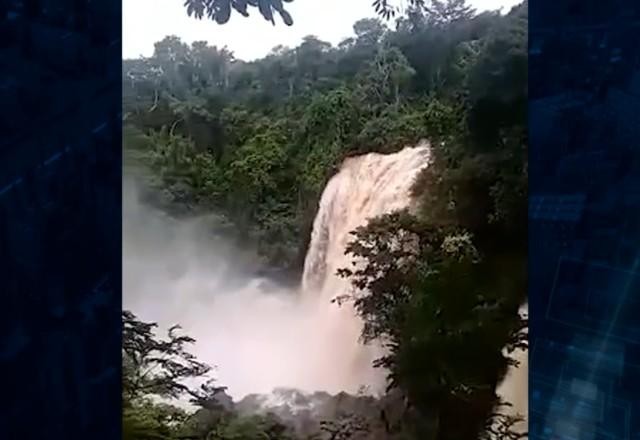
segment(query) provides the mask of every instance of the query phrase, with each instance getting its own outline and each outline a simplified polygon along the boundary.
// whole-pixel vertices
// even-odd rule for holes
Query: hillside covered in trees
[[[178,216],[211,211],[222,215],[240,243],[256,246],[266,265],[299,274],[320,197],[325,185],[345,157],[371,152],[394,152],[425,138],[431,143],[432,162],[414,183],[414,196],[420,207],[417,217],[405,211],[383,216],[356,230],[347,252],[366,261],[364,267],[339,272],[364,293],[350,299],[365,324],[363,339],[384,341],[390,352],[379,363],[389,371],[389,390],[403,395],[403,409],[397,423],[387,423],[385,439],[474,440],[480,438],[518,438],[518,434],[505,432],[512,421],[495,414],[499,404],[495,389],[511,361],[502,349],[526,345],[523,334],[526,324],[517,311],[526,298],[527,128],[527,1],[504,15],[491,12],[477,14],[458,0],[443,2],[417,3],[388,27],[381,21],[366,18],[354,24],[355,36],[333,46],[310,35],[296,48],[277,47],[264,59],[248,62],[235,59],[231,51],[199,41],[189,45],[172,36],[157,43],[152,57],[123,61],[125,172],[142,178],[148,201]],[[184,351],[189,339],[154,340],[145,325],[129,314],[125,318],[125,414],[125,433],[132,439],[162,438],[229,439],[284,439],[296,437],[274,416],[242,417],[219,402],[220,391],[209,385],[196,392],[180,382],[185,377],[205,375],[209,369]],[[152,396],[175,397],[189,395],[202,410],[192,416],[170,405],[156,403]],[[353,425],[335,428],[335,421],[315,438],[356,438]],[[410,233],[419,245],[401,252],[387,244]],[[160,376],[144,376],[142,371],[156,363]]]

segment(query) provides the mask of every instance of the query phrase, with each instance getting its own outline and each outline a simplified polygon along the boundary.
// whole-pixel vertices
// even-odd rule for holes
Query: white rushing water
[[[338,295],[350,293],[350,281],[335,275],[338,269],[351,267],[352,257],[344,252],[347,245],[353,237],[350,233],[373,217],[409,207],[411,202],[411,189],[419,171],[428,165],[429,149],[425,144],[414,148],[406,148],[394,154],[384,154],[372,153],[345,160],[339,171],[328,183],[322,195],[313,227],[312,235],[305,262],[302,287],[305,298],[312,297],[323,317],[323,331],[327,336],[325,351],[334,364],[342,367],[335,371],[337,384],[345,391],[354,391],[360,386],[368,386],[372,392],[380,391],[383,384],[384,372],[373,368],[371,362],[382,354],[376,346],[364,346],[357,344],[362,328],[362,324],[349,302],[339,307],[330,301]],[[340,341],[347,341],[353,345],[351,350],[333,353],[331,346]]]
[[[350,237],[349,233],[372,217],[406,207],[410,204],[410,191],[414,178],[428,160],[428,147],[422,145],[386,155],[373,153],[345,160],[337,174],[330,180],[322,195],[306,259],[301,292],[273,285],[267,290],[267,282],[241,271],[238,252],[220,240],[212,242],[198,221],[175,224],[144,207],[137,200],[135,188],[125,181],[124,232],[124,305],[146,320],[159,322],[163,328],[178,322],[197,341],[194,351],[199,359],[216,366],[216,375],[220,383],[229,387],[230,394],[237,399],[251,393],[267,393],[277,387],[290,387],[306,391],[357,392],[363,385],[373,392],[382,385],[384,374],[370,365],[379,353],[375,347],[366,347],[359,343],[361,323],[350,305],[339,306],[331,302],[334,297],[349,292],[350,282],[335,275],[337,268],[350,266],[351,259],[343,254]]]
[[[429,150],[426,143],[391,154],[368,154],[347,159],[328,183],[321,197],[306,258],[300,289],[283,288],[256,277],[242,268],[248,251],[242,255],[221,237],[213,241],[199,221],[174,223],[138,203],[135,188],[125,181],[124,232],[124,305],[145,320],[159,322],[164,329],[178,322],[197,342],[193,351],[200,360],[216,366],[215,376],[236,400],[253,393],[269,393],[275,388],[286,387],[308,392],[325,391],[333,394],[343,391],[355,393],[363,386],[375,393],[384,386],[384,373],[372,367],[372,362],[381,352],[376,346],[364,346],[359,341],[362,324],[349,303],[339,306],[331,302],[334,297],[350,292],[350,281],[336,276],[337,269],[351,266],[352,259],[344,254],[345,245],[353,238],[349,233],[373,217],[411,206],[410,191],[416,176],[429,162]],[[520,368],[509,372],[498,393],[514,404],[513,411],[526,414],[527,386],[526,362]],[[518,356],[526,361],[526,351]]]

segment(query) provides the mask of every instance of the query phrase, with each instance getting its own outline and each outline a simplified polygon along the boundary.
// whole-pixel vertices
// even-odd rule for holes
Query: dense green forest
[[[250,62],[235,59],[230,50],[198,42],[188,45],[171,36],[157,43],[152,57],[123,61],[124,149],[126,171],[143,177],[150,201],[178,215],[206,212],[219,212],[232,227],[240,242],[255,245],[267,265],[300,272],[321,191],[344,157],[370,152],[393,152],[426,138],[431,144],[433,161],[414,184],[414,194],[422,209],[416,217],[405,211],[384,216],[357,230],[347,253],[366,259],[366,266],[354,272],[345,268],[341,274],[366,291],[352,300],[365,323],[364,338],[385,341],[390,353],[379,363],[389,371],[389,390],[400,390],[407,399],[401,425],[391,428],[386,438],[456,440],[519,437],[507,429],[512,421],[500,417],[495,389],[511,360],[501,350],[526,344],[523,332],[527,324],[516,312],[526,297],[527,129],[527,1],[504,15],[491,12],[477,14],[458,0],[418,3],[395,18],[392,28],[373,18],[354,23],[354,36],[334,46],[310,35],[296,48],[277,47],[265,58]],[[204,376],[209,370],[185,351],[190,341],[172,334],[168,341],[154,339],[148,326],[127,313],[125,339],[125,432],[130,438],[261,439],[293,439],[288,429],[272,417],[241,418],[212,397],[221,393],[210,384],[195,392],[182,384],[183,377]],[[175,397],[189,395],[201,410],[190,415],[167,404],[158,404],[153,396]],[[418,239],[419,247],[401,251],[387,245],[408,232]],[[346,432],[325,432],[325,438],[353,438]],[[151,366],[156,375],[143,374]]]

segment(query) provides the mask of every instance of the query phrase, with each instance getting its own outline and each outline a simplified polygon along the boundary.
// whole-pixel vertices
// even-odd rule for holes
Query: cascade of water
[[[351,266],[352,258],[343,252],[352,237],[350,232],[374,217],[411,206],[410,193],[415,177],[429,163],[429,149],[426,143],[391,154],[372,153],[346,159],[339,170],[329,181],[321,197],[306,258],[300,294],[285,288],[265,289],[264,282],[233,271],[233,252],[219,243],[212,246],[196,226],[187,224],[178,227],[154,216],[128,198],[124,208],[124,273],[125,305],[140,314],[143,319],[158,321],[164,328],[179,322],[198,341],[195,350],[198,358],[218,367],[216,375],[221,383],[228,386],[233,398],[238,399],[252,393],[270,393],[275,387],[289,387],[308,392],[318,391],[355,393],[364,385],[374,392],[380,390],[384,384],[384,372],[373,368],[372,361],[382,353],[377,346],[364,346],[358,342],[363,325],[348,302],[340,307],[330,301],[335,297],[350,292],[350,281],[336,276],[337,269]],[[515,354],[523,363],[519,368],[510,370],[497,393],[514,405],[510,412],[527,415],[527,352]]]
[[[371,365],[374,358],[380,356],[380,350],[374,346],[364,347],[356,343],[362,327],[360,320],[356,318],[353,309],[347,305],[340,309],[330,304],[330,300],[337,295],[349,293],[349,281],[336,276],[337,269],[351,266],[351,257],[344,254],[344,250],[351,237],[350,232],[359,226],[366,224],[368,219],[409,206],[411,202],[410,191],[416,175],[428,164],[429,152],[428,146],[421,145],[388,155],[373,153],[348,159],[343,164],[340,170],[328,183],[323,193],[313,228],[312,236],[305,262],[302,288],[306,297],[313,295],[317,301],[315,305],[326,318],[321,321],[329,345],[323,352],[325,356],[333,357],[331,344],[353,343],[351,352],[342,348],[339,353],[342,358],[334,361],[341,367],[335,370],[345,391],[353,391],[358,385],[366,385],[376,390],[384,383],[382,372],[373,369]],[[510,369],[497,390],[497,394],[512,405],[505,413],[524,417],[524,421],[515,427],[521,431],[526,431],[528,403],[528,351],[518,350],[513,355],[520,365]],[[528,313],[525,304],[520,313]]]
[[[345,391],[354,391],[361,386],[379,389],[383,383],[383,372],[372,368],[372,361],[381,354],[376,346],[364,346],[358,343],[362,325],[349,303],[337,308],[331,301],[335,296],[348,293],[351,287],[349,281],[336,275],[337,269],[351,266],[351,256],[345,255],[344,250],[351,238],[352,231],[374,217],[408,207],[411,202],[411,188],[417,174],[428,164],[429,152],[427,145],[422,144],[416,147],[406,148],[394,154],[373,153],[346,159],[338,172],[328,183],[322,195],[313,227],[312,235],[305,262],[302,286],[304,298],[313,302],[325,318],[321,321],[328,346],[322,351],[327,357],[341,356],[331,362],[342,368],[334,370]],[[331,345],[353,344],[350,350],[333,351]]]
[[[350,266],[351,259],[343,252],[351,237],[349,233],[372,217],[406,207],[410,204],[410,189],[415,176],[428,162],[428,149],[425,144],[386,155],[373,153],[347,159],[325,189],[320,201],[305,265],[301,293],[279,286],[266,290],[264,282],[235,269],[234,252],[220,243],[211,243],[197,224],[172,224],[139,204],[131,187],[124,208],[124,274],[125,306],[139,313],[142,319],[156,321],[165,328],[179,322],[186,332],[197,340],[195,351],[197,358],[217,367],[216,376],[234,398],[239,399],[251,393],[268,393],[276,387],[289,387],[308,392],[320,391],[357,393],[362,385],[374,388],[383,384],[384,373],[372,367],[371,363],[379,353],[375,347],[366,347],[359,343],[361,322],[350,305],[339,307],[330,299],[349,291],[350,282],[335,275],[338,268]]]
[[[330,300],[337,295],[348,293],[350,289],[349,281],[335,275],[338,269],[351,266],[351,257],[344,253],[345,248],[352,237],[350,232],[374,217],[407,207],[411,204],[411,188],[416,175],[428,164],[429,152],[427,145],[423,144],[416,147],[404,149],[394,154],[371,153],[346,159],[338,172],[328,183],[321,197],[305,262],[302,284],[303,295],[319,308],[318,312],[326,317],[323,321],[328,343],[326,355],[337,358],[332,362],[342,367],[337,373],[345,391],[354,391],[361,386],[377,388],[383,384],[383,373],[373,368],[371,363],[381,352],[374,346],[365,347],[357,342],[363,326],[349,303],[337,308]],[[333,351],[330,346],[338,341],[348,341],[353,344],[351,351]]]

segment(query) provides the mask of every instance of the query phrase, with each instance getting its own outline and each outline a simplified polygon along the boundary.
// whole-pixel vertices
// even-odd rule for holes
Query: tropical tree
[[[495,262],[483,256],[475,246],[471,235],[452,226],[431,226],[404,212],[398,212],[375,219],[354,232],[354,238],[345,251],[363,263],[360,267],[340,269],[339,274],[352,280],[356,293],[349,296],[338,296],[336,302],[352,301],[359,315],[364,321],[363,337],[365,341],[380,340],[386,345],[389,353],[377,361],[389,371],[389,386],[403,391],[424,422],[419,428],[421,438],[448,439],[467,439],[478,438],[499,401],[494,389],[513,362],[503,351],[526,347],[525,320],[514,312],[509,298],[523,283],[523,279],[513,279],[510,284],[494,280]],[[459,424],[460,417],[464,417],[465,424]]]
[[[236,61],[228,50],[202,43],[188,45],[173,37],[161,41],[152,57],[123,61],[124,112],[126,116],[124,146],[128,165],[135,160],[137,173],[143,168],[149,185],[170,212],[191,213],[214,209],[234,226],[229,233],[244,245],[255,246],[267,265],[299,274],[323,187],[346,156],[371,152],[394,152],[425,137],[431,142],[430,163],[414,182],[415,214],[399,213],[377,219],[357,231],[347,252],[364,263],[341,273],[362,290],[351,299],[364,322],[364,338],[389,344],[388,355],[379,362],[390,371],[389,385],[404,394],[410,403],[402,423],[415,439],[470,439],[513,422],[499,416],[495,387],[511,361],[501,348],[522,345],[522,328],[526,323],[517,312],[526,295],[527,138],[526,133],[527,72],[526,2],[503,16],[494,12],[475,15],[461,1],[416,2],[393,30],[373,18],[355,23],[355,36],[334,47],[311,35],[295,48],[277,47],[263,59],[250,62]],[[205,401],[219,402],[221,394],[197,403],[199,416],[179,425],[192,435],[222,435],[235,417],[232,406],[222,412],[210,412]],[[149,421],[148,398],[141,393],[134,406]],[[171,425],[165,413],[153,412],[163,426]]]
[[[178,334],[180,326],[169,328],[167,339],[161,339],[154,335],[158,324],[140,321],[131,311],[123,311],[123,439],[128,440],[155,440],[202,439],[231,440],[238,439],[293,440],[288,428],[272,415],[242,417],[236,413],[233,402],[225,393],[225,387],[219,386],[207,375],[212,368],[198,360],[185,348],[195,342],[192,338]],[[197,409],[192,412],[177,407],[171,402],[184,397]],[[191,383],[200,378],[201,384],[197,386]]]
[[[180,326],[172,326],[167,333],[168,339],[159,339],[153,334],[158,324],[141,322],[133,313],[124,310],[123,315],[123,396],[126,404],[151,395],[166,398],[178,398],[191,393],[191,390],[185,381],[203,377],[210,372],[211,367],[199,361],[185,348],[195,342],[192,338],[179,334]]]

